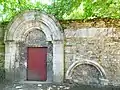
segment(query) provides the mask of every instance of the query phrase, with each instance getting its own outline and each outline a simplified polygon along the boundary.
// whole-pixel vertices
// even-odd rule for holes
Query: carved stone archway
[[[104,70],[99,64],[93,61],[89,60],[83,60],[81,61],[77,61],[72,64],[68,69],[66,73],[66,79],[69,79],[74,81],[75,82],[82,84],[89,84],[87,85],[94,84],[103,84],[107,82],[103,82],[106,80],[107,80],[105,71]],[[103,81],[102,81],[100,80],[105,80]]]
[[[5,64],[6,74],[6,78],[14,80],[16,75],[15,76],[16,67],[19,67],[19,62],[15,62],[16,58],[16,53],[20,52],[19,51],[19,43],[25,42],[26,35],[30,32],[37,29],[38,30],[40,30],[45,34],[46,38],[46,42],[51,42],[53,46],[52,51],[53,49],[52,55],[53,53],[53,60],[52,58],[53,64],[53,81],[56,82],[63,82],[64,74],[64,50],[63,39],[64,39],[63,35],[63,31],[61,29],[60,25],[56,19],[52,16],[50,16],[44,13],[38,12],[40,11],[36,11],[32,10],[34,11],[27,11],[21,14],[14,19],[13,22],[8,25],[8,30],[6,30],[5,37],[4,36],[5,48]]]

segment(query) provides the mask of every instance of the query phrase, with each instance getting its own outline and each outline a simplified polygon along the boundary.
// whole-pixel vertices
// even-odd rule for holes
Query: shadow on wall
[[[5,69],[4,68],[0,68],[0,83],[4,81],[5,79]]]

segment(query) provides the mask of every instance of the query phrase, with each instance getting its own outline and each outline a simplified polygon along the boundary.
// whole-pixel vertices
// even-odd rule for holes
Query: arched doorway
[[[56,20],[54,18],[47,15],[38,11],[29,11],[22,13],[18,18],[17,16],[13,22],[14,23],[9,24],[8,29],[5,34],[5,62],[6,74],[6,78],[19,81],[30,80],[38,80],[38,77],[36,76],[40,76],[41,77],[46,75],[45,80],[41,79],[38,81],[51,82],[62,82],[64,77],[64,52],[63,37],[63,33],[58,22],[56,24]],[[42,68],[44,67],[44,69],[45,70],[39,69],[43,71],[38,72],[40,73],[44,72],[44,75],[33,75],[34,73],[31,74],[29,71],[29,68],[33,68],[32,69],[36,67],[40,68],[43,64],[46,64],[46,68],[45,65]],[[29,62],[32,59],[29,58],[32,58],[31,56],[35,57],[39,57]],[[39,62],[42,61],[41,57],[44,56],[43,58],[44,58],[43,62]],[[37,62],[39,63],[43,63],[42,65],[38,64],[38,66],[37,67]],[[32,53],[32,54],[29,55],[28,53]],[[35,70],[39,70],[38,71],[40,70],[36,68]],[[46,53],[43,54],[43,51],[44,52]],[[40,53],[42,54],[40,57]],[[34,56],[33,55],[33,54],[36,55]],[[38,61],[35,60],[39,59],[38,60]],[[36,54],[35,54],[34,53],[36,52]]]
[[[53,50],[52,50],[53,46],[50,40],[49,42],[46,42],[46,37],[45,34],[42,32],[42,30],[39,30],[39,29],[33,29],[33,30],[31,30],[30,32],[26,33],[25,37],[26,36],[24,42],[19,42],[19,52],[17,56],[16,59],[18,61],[20,62],[20,67],[24,67],[25,66],[26,69],[21,70],[21,73],[19,73],[24,75],[21,75],[22,77],[21,78],[24,78],[24,80],[29,80],[30,79],[30,80],[35,80],[36,79],[36,80],[39,80],[41,75],[38,74],[41,73],[43,74],[44,79],[42,78],[42,80],[41,81],[48,81],[48,82],[52,82],[53,78],[52,76],[53,76],[53,67],[52,66],[53,66],[53,62],[52,59],[53,59]],[[29,61],[28,57],[29,58],[29,56],[28,56],[28,49],[30,49],[33,50],[37,48],[37,51],[39,49],[42,50],[42,52],[41,53],[43,53],[43,50],[42,49],[47,49],[46,52],[43,54],[48,55],[46,57],[43,57],[43,55],[42,56],[40,56],[40,52],[38,52],[38,57],[40,56],[40,59],[41,61],[39,61],[39,58],[38,58],[38,61],[36,61],[36,63],[35,63],[35,61],[37,58],[36,58],[37,56],[32,56],[31,54],[30,56],[35,57],[35,60],[33,59],[33,61],[32,60],[30,64],[32,64],[32,66],[31,67],[29,67],[28,63],[29,64],[28,60]],[[34,70],[33,72],[30,72],[30,71],[28,72],[28,70],[29,68],[33,68],[37,66],[34,66],[34,64],[37,65],[36,63],[39,63],[37,67],[38,67],[38,71],[37,68],[35,70],[37,70],[37,72],[36,72],[38,75],[35,74]],[[42,61],[42,58],[41,57],[43,57],[43,59],[45,59],[45,61]],[[41,67],[44,64],[45,66]],[[43,69],[40,68],[43,68]],[[27,76],[26,73],[27,73]],[[46,54],[46,53],[48,53]],[[40,65],[40,64],[42,64]],[[26,70],[26,69],[28,69]],[[45,69],[43,70],[43,69]],[[33,53],[34,54],[34,53]],[[37,53],[36,53],[37,54]],[[18,68],[19,69],[19,68]],[[41,70],[40,70],[41,69]],[[41,72],[40,72],[41,71]]]

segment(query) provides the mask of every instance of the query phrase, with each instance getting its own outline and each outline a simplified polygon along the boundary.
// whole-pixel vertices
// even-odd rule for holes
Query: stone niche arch
[[[84,60],[80,61],[75,61],[68,69],[66,73],[66,79],[69,79],[74,81],[75,82],[83,84],[89,84],[87,85],[92,84],[97,84],[95,83],[100,84],[105,84],[109,83],[105,81],[107,81],[106,74],[104,70],[99,64],[94,61],[88,60]],[[90,68],[93,69],[97,69],[94,71],[97,71],[100,77],[100,80],[99,78],[97,83],[94,79],[93,83],[91,78],[90,80],[91,77],[92,76],[89,77],[90,81],[88,80],[87,79],[87,75],[92,75],[90,74],[85,73],[88,71],[86,70],[90,70]],[[91,71],[89,72],[95,73],[97,72],[92,71],[94,72]],[[93,78],[95,78],[95,74],[94,73]],[[83,73],[84,68],[86,71],[84,72]],[[82,66],[83,64],[83,67],[78,67],[81,66]],[[75,72],[79,73],[80,74],[75,74],[77,73]],[[92,66],[93,68],[90,67]],[[81,77],[84,76],[86,77]],[[79,79],[82,78],[84,79]],[[82,72],[82,76],[81,74]],[[76,69],[76,72],[75,71]]]
[[[5,45],[5,60],[6,78],[9,79],[16,80],[15,76],[16,77],[18,77],[16,71],[16,68],[19,68],[20,62],[18,61],[17,63],[16,59],[17,55],[19,52],[19,44],[25,42],[26,35],[30,32],[36,30],[36,29],[42,31],[45,35],[46,39],[46,43],[52,43],[52,51],[53,59],[52,57],[53,66],[52,64],[53,76],[53,82],[63,82],[64,74],[64,48],[63,41],[64,39],[63,32],[59,23],[53,16],[51,16],[39,11],[31,10],[33,11],[26,11],[17,16],[16,17],[13,21],[13,22],[8,25],[8,30],[6,30],[4,39]],[[20,72],[19,69],[17,72]],[[22,80],[21,77],[20,79]]]

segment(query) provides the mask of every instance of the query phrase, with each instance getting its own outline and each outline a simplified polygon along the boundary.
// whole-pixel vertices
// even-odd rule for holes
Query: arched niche
[[[24,41],[25,43],[28,35],[37,30],[43,32],[45,37],[46,42],[45,40],[46,45],[52,45],[52,62],[53,80],[51,81],[56,82],[63,82],[64,74],[64,48],[63,41],[64,39],[63,32],[58,21],[52,16],[46,14],[38,11],[32,10],[34,11],[28,11],[24,12],[16,17],[8,26],[8,30],[6,30],[4,39],[5,45],[5,64],[6,74],[6,78],[14,80],[17,79],[14,77],[17,77],[16,72],[16,68],[19,68],[20,63],[18,62],[16,62],[16,58],[18,58],[20,51],[20,45],[23,45],[24,47]],[[38,34],[35,36],[39,36]],[[21,77],[20,79],[22,80]],[[19,70],[18,72],[20,72]],[[49,44],[50,43],[52,44]]]
[[[77,61],[72,64],[68,69],[66,73],[66,79],[72,80],[77,83],[89,85],[92,84],[103,84],[107,82],[103,82],[107,80],[105,71],[104,70],[99,64],[93,61],[89,60],[83,60],[81,61]]]

